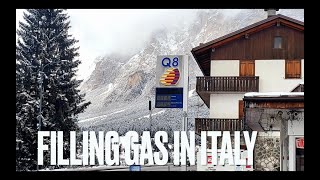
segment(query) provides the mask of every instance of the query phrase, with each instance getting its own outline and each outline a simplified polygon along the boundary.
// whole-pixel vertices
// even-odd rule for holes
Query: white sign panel
[[[156,87],[163,87],[170,88],[183,87],[184,79],[184,63],[184,56],[182,55],[162,55],[157,57],[156,76]]]
[[[235,166],[237,165],[230,165],[229,166],[227,158],[225,161],[225,165],[213,165],[212,161],[214,157],[212,157],[211,150],[207,150],[207,165],[201,165],[201,161],[200,163],[201,157],[201,151],[197,152],[197,171],[253,171],[253,166],[241,165]],[[241,159],[247,159],[248,153],[247,155],[247,150],[240,149],[240,155]],[[217,159],[218,163],[220,161],[220,157],[221,151],[222,150],[218,149],[217,154]],[[234,153],[233,151],[233,155],[234,157]]]

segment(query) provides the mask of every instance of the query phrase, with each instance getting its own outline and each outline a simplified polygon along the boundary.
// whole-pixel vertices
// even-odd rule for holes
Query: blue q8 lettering
[[[162,16],[162,10],[139,10],[137,14],[130,10],[103,10],[99,11],[55,9],[17,9],[16,68],[16,171],[304,171],[304,10],[254,9],[165,10],[170,16]],[[161,22],[170,22],[164,31]],[[139,29],[137,24],[142,24],[150,29]],[[225,35],[225,29],[235,30]],[[122,23],[113,27],[113,21]],[[157,20],[152,22],[141,16]],[[284,57],[295,57],[288,60]],[[203,13],[207,15],[197,16]],[[220,34],[224,36],[214,37]]]
[[[175,67],[179,65],[179,61],[178,57],[175,57],[171,60],[170,58],[166,57],[162,59],[162,65],[165,67],[171,67],[171,66]]]
[[[163,72],[163,73],[159,79],[161,84],[165,86],[177,86],[177,85],[179,82],[181,76],[181,72],[179,66],[179,57],[174,56],[171,58],[166,56],[162,58],[161,62],[163,69],[164,67],[163,71],[160,71],[160,73]]]

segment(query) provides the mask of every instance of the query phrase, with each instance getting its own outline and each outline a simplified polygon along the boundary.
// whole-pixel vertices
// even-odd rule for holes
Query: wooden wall
[[[300,102],[284,102],[286,101],[280,102],[250,102],[250,105],[247,105],[251,108],[263,108],[280,109],[302,109],[300,108],[304,109],[304,102],[303,100]]]
[[[277,26],[275,25],[256,33],[249,34],[248,38],[242,37],[239,39],[216,48],[211,54],[211,60],[234,60],[249,59],[254,60],[277,59],[304,59],[304,31],[299,31],[288,27],[283,25]],[[282,36],[282,49],[273,49],[274,39],[275,36]]]

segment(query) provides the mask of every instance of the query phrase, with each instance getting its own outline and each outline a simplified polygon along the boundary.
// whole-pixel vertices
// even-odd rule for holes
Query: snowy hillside
[[[184,27],[178,27],[174,30],[160,29],[154,32],[152,37],[143,49],[135,55],[123,55],[115,54],[97,59],[94,70],[89,78],[81,87],[82,92],[86,92],[86,100],[93,102],[80,117],[79,125],[83,128],[87,128],[95,130],[115,130],[120,133],[124,133],[130,130],[142,131],[150,128],[148,105],[148,100],[151,99],[154,107],[155,81],[155,72],[157,55],[183,54],[187,54],[192,57],[189,63],[190,72],[189,117],[189,129],[194,129],[194,117],[208,117],[209,113],[208,109],[204,104],[195,91],[194,92],[196,76],[202,76],[200,69],[190,53],[191,49],[199,45],[199,43],[205,43],[219,37],[234,31],[266,18],[266,11],[252,9],[240,11],[236,16],[226,16],[222,10],[199,10],[197,17],[194,22]],[[163,129],[168,131],[179,130],[181,126],[181,110],[177,109],[153,109],[152,122],[152,126],[153,130],[159,130]],[[280,10],[278,13],[304,21],[304,10]]]

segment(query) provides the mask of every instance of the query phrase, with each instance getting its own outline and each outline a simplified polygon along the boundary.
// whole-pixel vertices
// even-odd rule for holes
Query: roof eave
[[[200,67],[200,69],[203,75],[205,75],[205,73],[202,67],[199,63],[198,59],[197,61],[197,56],[195,55],[193,50],[191,50],[191,52],[194,58],[197,63],[198,67]]]
[[[261,101],[267,102],[272,101],[276,101],[280,102],[278,101],[284,102],[282,101],[295,102],[304,102],[304,96],[299,96],[289,97],[285,97],[281,96],[283,97],[244,97],[243,100],[246,101],[256,101],[254,102]]]
[[[304,22],[288,17],[281,14],[277,14],[279,15],[272,16],[268,18],[255,23],[243,28],[233,32],[225,35],[221,37],[208,42],[200,45],[196,47],[193,48],[192,51],[197,51],[206,47],[227,39],[232,37],[238,34],[242,33],[251,29],[257,27],[261,25],[279,18],[286,19],[284,20],[290,21],[299,25],[304,26]]]

